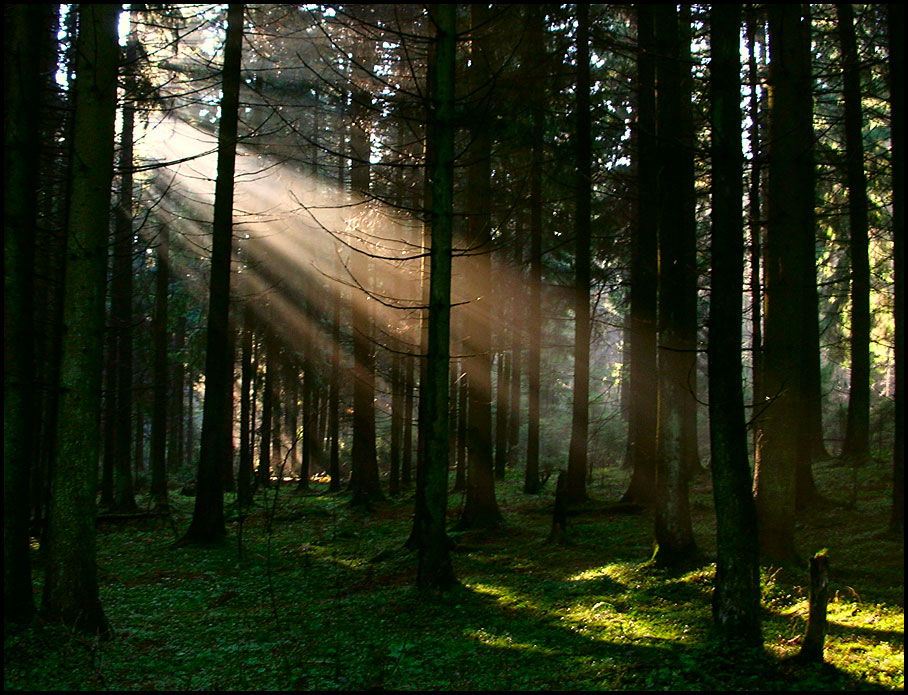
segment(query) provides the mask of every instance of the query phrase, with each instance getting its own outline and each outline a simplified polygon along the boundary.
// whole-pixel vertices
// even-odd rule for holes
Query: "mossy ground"
[[[412,498],[407,494],[364,511],[350,507],[346,494],[328,495],[324,483],[313,483],[311,493],[295,494],[290,485],[263,493],[242,528],[242,556],[238,554],[237,522],[231,521],[228,541],[218,549],[172,548],[173,526],[163,518],[100,524],[98,538],[101,598],[116,638],[101,643],[53,625],[38,625],[4,638],[4,684],[6,689],[317,690],[405,689],[704,690],[836,690],[904,688],[903,535],[887,533],[890,491],[884,465],[859,470],[856,505],[849,507],[851,472],[830,462],[816,465],[815,474],[823,501],[799,517],[797,544],[804,557],[827,547],[831,569],[830,623],[823,666],[802,666],[786,658],[797,654],[807,615],[807,568],[764,568],[764,649],[746,651],[712,640],[710,603],[715,522],[708,474],[694,482],[691,494],[697,541],[705,557],[699,567],[675,576],[651,567],[652,515],[621,513],[612,506],[628,483],[625,470],[598,471],[590,488],[593,500],[571,511],[566,543],[550,543],[552,481],[541,496],[523,496],[515,473],[497,491],[505,522],[498,530],[455,534],[454,567],[462,586],[445,597],[430,599],[414,592],[416,557],[402,548],[410,532]],[[174,494],[174,522],[183,531],[191,513],[191,500]],[[462,498],[451,495],[451,519],[456,520]],[[36,580],[41,578],[39,549],[35,550]]]

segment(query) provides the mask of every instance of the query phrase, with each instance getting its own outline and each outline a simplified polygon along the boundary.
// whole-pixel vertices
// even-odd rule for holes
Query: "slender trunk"
[[[167,326],[169,278],[169,228],[164,224],[160,230],[157,251],[157,266],[155,276],[156,289],[153,322],[153,408],[151,442],[151,492],[156,508],[165,510],[168,506],[166,451],[167,438],[168,396]]]
[[[531,131],[530,198],[530,258],[529,291],[527,314],[527,339],[528,343],[527,366],[528,394],[527,433],[527,460],[525,473],[524,492],[529,495],[540,492],[539,461],[540,439],[540,376],[542,329],[542,205],[542,173],[544,138],[544,95],[538,90],[533,90],[530,106]],[[542,9],[539,5],[527,6],[528,13],[528,36],[531,54],[540,72],[544,49]]]
[[[113,275],[111,285],[111,326],[116,344],[113,363],[116,370],[116,383],[113,427],[115,496],[114,509],[121,511],[134,511],[137,507],[134,496],[131,468],[131,451],[133,388],[132,312],[133,294],[133,178],[132,174],[134,109],[129,92],[135,79],[126,75],[126,93],[121,113],[122,121],[120,142],[119,165],[121,171],[119,199],[115,214],[113,250]],[[131,32],[127,45],[126,58],[126,70],[134,69],[138,53],[135,35]]]
[[[846,151],[848,188],[851,270],[851,367],[847,421],[843,457],[856,466],[866,463],[869,457],[870,380],[870,268],[868,246],[867,196],[862,134],[862,117],[860,77],[854,26],[853,8],[851,4],[836,5],[843,61]]]
[[[574,148],[575,162],[575,271],[574,304],[575,326],[574,353],[574,379],[571,435],[567,476],[567,498],[570,503],[582,502],[587,498],[586,481],[589,416],[590,303],[590,265],[591,146],[589,24],[589,5],[577,4],[578,19],[577,42],[576,125]]]
[[[750,236],[750,289],[751,313],[751,355],[753,379],[752,404],[755,414],[763,407],[762,346],[762,291],[761,270],[762,236],[763,222],[761,217],[762,163],[761,126],[763,122],[758,91],[760,82],[757,69],[756,40],[756,22],[754,6],[748,3],[746,12],[747,20],[748,65],[749,83],[751,91],[749,103],[751,164],[748,197],[748,224]],[[755,431],[753,440],[755,454],[758,435]]]
[[[229,328],[230,273],[235,160],[236,151],[244,4],[228,5],[227,33],[224,59],[221,110],[218,138],[218,155],[212,240],[212,248],[205,373],[205,401],[195,503],[192,521],[181,542],[186,543],[208,544],[219,541],[226,533],[223,510],[223,478],[221,460],[224,453],[224,429],[231,400],[233,359],[230,353]]]
[[[436,29],[434,61],[430,61],[429,76],[432,103],[428,141],[430,170],[429,175],[432,191],[432,239],[431,252],[428,357],[426,361],[426,381],[422,384],[426,425],[425,459],[418,473],[415,532],[419,547],[419,556],[417,584],[423,591],[444,592],[457,583],[451,562],[445,526],[447,502],[447,453],[448,445],[447,400],[450,323],[451,253],[453,219],[454,103],[456,10],[453,4],[430,5]]]
[[[631,257],[630,320],[630,383],[628,437],[628,456],[633,473],[629,487],[622,499],[647,505],[654,500],[657,416],[657,364],[656,351],[658,259],[658,202],[656,198],[658,175],[658,155],[655,144],[656,127],[653,5],[637,5],[638,25],[638,104],[636,138],[637,144],[637,217],[632,240]]]
[[[240,412],[240,455],[237,484],[238,490],[238,507],[247,508],[252,502],[254,479],[252,442],[253,438],[254,424],[252,414],[252,393],[253,369],[252,350],[253,334],[252,311],[250,307],[246,306],[243,312],[243,321],[241,369]]]
[[[894,312],[895,334],[894,356],[895,366],[895,410],[893,462],[893,503],[890,527],[893,531],[904,530],[904,422],[905,418],[904,399],[904,185],[904,5],[892,4],[888,6],[889,30],[890,65],[892,166],[892,210],[894,281]]]

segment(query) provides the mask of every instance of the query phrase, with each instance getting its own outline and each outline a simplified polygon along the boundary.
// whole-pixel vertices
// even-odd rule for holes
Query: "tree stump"
[[[827,607],[829,595],[828,559],[825,549],[815,554],[809,561],[810,586],[809,591],[809,612],[807,628],[799,656],[799,660],[810,662],[823,662],[824,645],[827,629]]]
[[[553,519],[551,532],[549,537],[549,541],[564,542],[566,529],[568,502],[568,482],[567,473],[563,471],[558,474],[556,487],[555,504],[553,514]]]

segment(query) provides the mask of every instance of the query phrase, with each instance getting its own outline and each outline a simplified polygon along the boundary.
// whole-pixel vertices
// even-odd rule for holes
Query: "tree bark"
[[[27,623],[36,610],[33,597],[29,541],[29,484],[32,454],[37,432],[35,420],[36,391],[34,350],[35,290],[34,274],[38,176],[36,153],[39,149],[39,102],[41,55],[48,23],[43,6],[11,4],[4,7],[4,17],[7,29],[4,50],[4,432],[4,622]]]
[[[851,4],[837,4],[836,8],[843,60],[843,95],[845,111],[845,130],[850,240],[851,274],[851,362],[849,396],[843,458],[855,466],[863,465],[869,458],[870,378],[870,267],[868,247],[867,193],[864,165],[860,76],[854,25],[854,12]]]
[[[768,404],[761,414],[754,486],[759,523],[760,547],[766,557],[776,561],[791,561],[797,558],[794,543],[795,494],[795,471],[805,415],[802,408],[800,347],[804,300],[803,282],[797,263],[799,238],[803,238],[803,227],[812,227],[812,195],[806,200],[811,209],[805,209],[803,177],[812,177],[812,157],[809,143],[804,142],[804,127],[797,122],[803,103],[798,91],[805,88],[804,60],[800,49],[805,32],[800,5],[772,5],[768,7],[771,51],[770,78],[773,93],[770,116],[769,210],[766,251],[764,364],[764,399]]]
[[[74,151],[67,222],[67,261],[63,315],[65,336],[61,374],[61,390],[57,453],[52,481],[47,544],[47,570],[41,611],[51,623],[60,621],[81,632],[107,635],[110,631],[98,595],[95,532],[97,473],[100,445],[99,434],[105,271],[112,166],[118,54],[117,26],[120,9],[118,5],[80,5],[73,138]]]
[[[454,102],[456,13],[454,4],[430,5],[429,11],[436,29],[434,60],[430,61],[429,76],[431,99],[427,160],[430,166],[432,239],[430,260],[429,331],[425,381],[422,385],[423,392],[426,440],[424,461],[417,473],[422,479],[417,486],[415,533],[419,548],[417,586],[425,592],[445,592],[457,583],[451,562],[445,526],[447,498],[448,425],[447,420],[452,235],[453,225]]]
[[[540,427],[540,379],[542,324],[542,240],[543,234],[542,211],[542,174],[544,139],[544,91],[533,89],[530,104],[531,131],[530,136],[531,159],[530,168],[530,251],[529,296],[526,319],[528,348],[527,355],[528,404],[527,417],[527,457],[524,487],[525,494],[537,494],[541,488],[539,473]],[[527,6],[528,38],[532,62],[527,63],[541,72],[544,52],[543,20],[541,6],[534,4]]]
[[[160,230],[157,251],[157,266],[155,274],[155,300],[153,320],[153,408],[151,442],[151,494],[154,500],[156,509],[166,509],[168,505],[166,451],[167,440],[168,396],[168,335],[167,331],[169,276],[169,228],[163,224]]]
[[[574,308],[575,323],[574,344],[574,377],[572,411],[572,422],[567,474],[567,499],[571,504],[587,500],[586,475],[588,460],[590,325],[590,289],[591,261],[590,225],[591,189],[590,59],[589,40],[589,5],[577,4],[578,21],[577,36],[576,123],[574,149],[575,163],[574,180],[575,209]]]
[[[659,291],[658,414],[656,469],[655,559],[657,563],[670,566],[685,562],[696,553],[688,500],[688,471],[685,466],[683,440],[683,404],[689,396],[688,380],[689,364],[685,351],[684,299],[685,275],[683,252],[680,235],[676,226],[683,213],[681,194],[683,183],[680,179],[682,157],[679,127],[682,104],[678,63],[678,18],[676,9],[667,5],[657,5],[654,9],[655,38],[659,57],[656,62],[657,78],[657,142],[660,164],[658,194]]]
[[[631,245],[630,326],[630,384],[627,455],[633,472],[631,482],[621,501],[650,504],[655,498],[655,474],[657,418],[657,366],[656,347],[657,339],[658,227],[656,194],[658,177],[658,156],[655,145],[656,131],[654,28],[653,6],[640,3],[637,7],[638,41],[638,84],[636,137],[637,149],[637,214]]]
[[[224,430],[233,387],[233,357],[228,336],[229,322],[230,280],[235,161],[237,138],[239,94],[243,28],[244,4],[228,6],[227,33],[224,58],[221,110],[221,119],[219,124],[217,174],[212,235],[212,248],[205,374],[205,400],[195,503],[192,522],[180,542],[205,545],[220,541],[226,533],[223,510],[223,475],[221,458],[224,454]]]
[[[890,528],[894,531],[904,531],[904,453],[905,449],[904,430],[905,413],[904,404],[904,221],[904,26],[904,5],[888,4],[890,63],[892,170],[892,207],[894,282],[894,312],[895,334],[894,358],[895,364],[895,412],[893,458],[893,502]]]
[[[712,271],[708,343],[710,432],[713,488],[717,522],[717,563],[712,607],[715,626],[725,640],[741,640],[750,645],[761,645],[760,618],[760,586],[756,507],[752,496],[743,395],[741,347],[743,259],[744,255],[742,198],[743,162],[741,149],[740,64],[738,39],[741,21],[741,6],[720,4],[711,9],[711,42],[710,85],[712,144],[712,216],[711,263]]]

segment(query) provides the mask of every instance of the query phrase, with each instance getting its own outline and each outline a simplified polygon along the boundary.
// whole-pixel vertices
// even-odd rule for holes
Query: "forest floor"
[[[691,570],[674,576],[651,566],[653,515],[625,513],[615,504],[628,482],[625,470],[597,471],[589,490],[593,499],[570,512],[565,543],[549,543],[554,477],[539,496],[524,496],[515,472],[496,490],[504,521],[498,530],[455,533],[454,568],[462,586],[442,599],[431,601],[415,592],[416,556],[403,548],[411,530],[412,494],[363,510],[351,508],[347,494],[327,495],[325,483],[314,482],[310,493],[295,493],[295,483],[258,494],[256,508],[240,528],[234,518],[226,544],[214,549],[171,547],[175,531],[187,528],[193,500],[172,493],[173,518],[99,522],[98,553],[102,604],[116,636],[107,642],[86,638],[52,625],[38,625],[4,638],[4,688],[36,690],[333,690],[395,689],[434,690],[904,690],[904,535],[887,532],[890,504],[889,471],[883,464],[856,471],[825,461],[814,468],[823,502],[798,517],[797,546],[805,558],[827,547],[831,577],[826,664],[806,666],[795,663],[807,616],[807,567],[763,568],[763,649],[744,651],[710,637],[715,525],[709,474],[694,480],[691,491],[696,537],[704,558]],[[457,520],[462,495],[450,495],[451,521]],[[42,578],[40,549],[35,548],[36,593]]]

